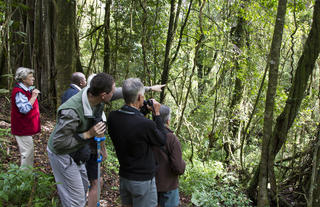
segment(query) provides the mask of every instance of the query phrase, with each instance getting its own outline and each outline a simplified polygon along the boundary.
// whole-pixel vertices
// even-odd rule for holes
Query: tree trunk
[[[114,27],[115,33],[115,37],[113,37],[114,41],[114,50],[110,52],[114,53],[113,54],[113,60],[111,61],[112,63],[112,68],[110,68],[110,74],[114,76],[115,80],[116,78],[117,70],[118,54],[120,45],[119,40],[119,23],[120,21],[118,15],[119,17],[119,1],[115,1],[115,11],[113,16],[115,28]]]
[[[3,88],[11,89],[6,86],[8,86],[7,83],[8,78],[4,76],[2,76],[6,74],[6,68],[7,70],[6,63],[6,59],[8,58],[6,58],[4,46],[1,45],[0,48],[0,89]]]
[[[24,28],[23,30],[26,34],[25,42],[29,44],[23,44],[22,65],[22,66],[29,67],[33,68],[33,69],[37,70],[36,64],[33,63],[36,61],[34,61],[36,49],[38,49],[39,39],[36,39],[39,37],[37,32],[41,33],[40,32],[40,19],[41,5],[40,7],[41,1],[39,0],[35,1],[26,1],[26,5],[29,9],[25,11],[25,18],[23,21]],[[38,77],[36,77],[36,83],[40,83],[38,81]],[[37,71],[36,74],[34,75],[37,75]]]
[[[104,65],[103,70],[104,72],[109,74],[110,72],[110,39],[109,39],[111,35],[110,32],[110,9],[112,2],[112,0],[106,0],[105,13],[104,27],[105,31],[104,36]]]
[[[242,51],[244,46],[245,36],[245,30],[246,22],[243,16],[243,10],[246,6],[244,1],[241,1],[237,21],[237,25],[231,29],[231,35],[232,41],[234,45],[234,59],[233,57],[234,66],[233,70],[235,71],[236,77],[230,105],[229,110],[230,110],[229,117],[229,131],[231,132],[233,140],[230,141],[223,144],[228,146],[225,146],[224,149],[227,149],[226,154],[227,154],[226,159],[228,159],[228,155],[232,153],[227,150],[231,149],[235,149],[234,144],[238,133],[240,122],[239,118],[237,116],[239,110],[236,106],[241,102],[243,94],[243,84],[241,78],[242,74],[240,73],[242,68],[239,63],[243,57]]]
[[[42,62],[43,58],[42,45],[41,39],[43,31],[42,30],[42,0],[36,0],[35,2],[34,0],[34,5],[29,5],[34,7],[32,7],[31,11],[35,11],[32,14],[28,15],[27,26],[27,30],[29,35],[28,47],[27,51],[30,51],[30,53],[26,52],[24,56],[26,60],[31,60],[32,62],[31,67],[35,69],[36,83],[36,87],[40,89],[41,90],[40,86],[41,76],[40,76],[42,69]],[[31,59],[30,56],[28,59],[29,54],[31,55]]]
[[[41,90],[43,92],[41,96],[42,104],[47,105],[51,107],[55,106],[54,95],[54,91],[53,70],[54,61],[53,48],[53,40],[52,42],[53,30],[52,26],[53,20],[53,4],[49,1],[44,0],[42,4],[42,25],[43,29],[42,42],[43,42],[42,67],[41,73],[39,73]]]
[[[258,204],[259,207],[264,207],[270,205],[268,195],[268,190],[267,186],[269,181],[269,159],[269,149],[270,139],[272,135],[273,118],[273,114],[274,102],[276,93],[278,78],[278,69],[280,58],[280,50],[285,19],[287,0],[279,0],[276,20],[272,43],[270,53],[268,60],[269,70],[269,78],[265,109],[264,120],[262,148],[260,166],[259,181]]]
[[[15,38],[13,34],[13,32],[11,28],[11,21],[19,21],[21,20],[16,20],[15,16],[18,16],[15,14],[17,11],[17,9],[12,10],[12,2],[11,0],[7,0],[6,3],[6,15],[5,34],[4,43],[6,50],[5,49],[6,56],[6,60],[5,67],[7,67],[3,70],[5,71],[3,75],[7,75],[12,74],[15,72],[15,68],[16,66],[12,63],[14,63],[16,58],[12,55],[14,54],[14,49],[13,45]],[[13,78],[10,78],[6,79],[6,88],[11,89],[12,86]]]
[[[270,142],[269,155],[269,172],[270,170],[273,176],[274,173],[274,161],[277,154],[283,145],[286,140],[288,132],[292,125],[295,119],[300,107],[302,101],[305,95],[306,90],[308,85],[307,84],[312,73],[315,67],[315,63],[319,55],[320,49],[320,0],[316,0],[314,8],[313,19],[310,32],[304,46],[302,54],[298,62],[297,68],[293,82],[293,84],[290,90],[289,95],[282,113],[278,116],[274,130],[272,138]],[[314,196],[318,198],[320,196]]]
[[[162,74],[161,79],[161,84],[167,84],[168,80],[169,72],[170,68],[169,67],[170,59],[169,55],[170,55],[171,46],[174,36],[174,32],[175,12],[176,2],[175,0],[171,0],[170,18],[169,23],[167,37],[165,53],[164,61],[164,65]],[[160,95],[160,102],[163,103],[165,98],[165,89],[164,87]]]
[[[100,40],[101,35],[102,31],[100,30],[98,30],[98,36],[95,42],[91,52],[91,57],[89,61],[88,68],[85,75],[86,75],[87,78],[92,72],[92,70],[94,74],[95,71],[92,69],[94,69],[94,65],[96,53]]]
[[[142,27],[141,38],[142,53],[143,65],[143,72],[142,77],[140,77],[143,82],[147,82],[150,86],[151,82],[151,74],[148,66],[147,57],[147,47],[148,49],[147,40],[147,22],[148,14],[146,9],[147,5],[147,4],[146,0],[139,0],[141,8],[142,8],[143,12],[141,27]]]
[[[78,31],[76,29],[75,34],[75,43],[76,59],[76,70],[77,72],[81,72],[84,73],[83,67],[80,59],[81,54],[80,53],[79,37]]]
[[[319,183],[320,183],[319,178],[320,169],[319,171],[320,152],[319,148],[320,146],[320,125],[318,125],[317,130],[316,136],[315,137],[317,141],[313,151],[312,157],[313,155],[312,164],[312,169],[310,181],[310,185],[308,195],[307,203],[307,207],[319,206],[320,204],[320,194],[314,192],[319,192],[320,188]]]
[[[313,167],[314,171],[312,171],[312,176],[314,176],[314,186],[312,181],[311,179],[309,190],[309,203],[311,200],[311,206],[307,206],[309,207],[316,206],[320,206],[320,193],[314,193],[316,192],[320,192],[320,171],[319,167],[320,159],[320,123],[318,123],[318,128],[316,136],[317,141],[318,139],[317,145],[314,152],[315,158],[315,163],[313,163]],[[320,66],[320,61],[318,61],[318,66]],[[320,90],[320,83],[319,85],[319,92]],[[319,105],[320,103],[320,98],[319,100]],[[319,107],[320,109],[320,104]],[[316,151],[317,149],[317,153]]]
[[[69,86],[71,74],[75,71],[76,66],[75,49],[75,40],[74,36],[75,32],[75,24],[76,4],[75,0],[64,1],[66,0],[57,0],[56,3],[55,26],[56,24],[55,39],[55,72],[56,94],[57,106],[61,105],[60,104],[60,98],[64,90]]]

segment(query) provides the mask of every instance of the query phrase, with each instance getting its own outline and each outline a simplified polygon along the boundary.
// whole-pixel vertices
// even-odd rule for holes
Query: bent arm
[[[122,88],[123,87],[117,87],[114,92],[112,97],[111,100],[112,101],[120,99],[123,99]],[[146,86],[144,87],[146,92],[152,91],[161,92],[162,88],[166,85],[156,85],[152,86]]]
[[[61,111],[58,117],[58,120],[55,129],[55,135],[53,138],[53,146],[55,150],[60,151],[68,151],[74,148],[78,145],[83,143],[85,141],[82,134],[78,134],[77,135],[76,130],[80,123],[80,120],[77,114],[74,110],[70,109],[66,109]]]
[[[19,92],[17,92],[15,97],[16,105],[20,113],[25,114],[26,114],[32,109],[32,105],[29,101],[28,99],[23,93]]]
[[[123,99],[122,88],[123,87],[117,87],[114,92],[112,97],[110,101],[118,100],[119,99]]]

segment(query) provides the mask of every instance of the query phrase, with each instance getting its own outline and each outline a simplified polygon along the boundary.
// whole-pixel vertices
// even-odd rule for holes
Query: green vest
[[[104,106],[102,103],[96,106],[92,109],[93,111],[93,115],[95,116],[89,117],[85,117],[84,114],[82,99],[82,95],[84,90],[82,90],[73,96],[67,101],[58,108],[57,113],[57,122],[58,120],[58,116],[61,110],[67,109],[71,109],[75,111],[77,113],[80,120],[79,126],[77,128],[75,132],[79,134],[89,130],[93,125],[94,121],[94,117],[101,116]],[[68,154],[76,151],[89,142],[86,140],[80,141],[79,144],[69,149],[63,150],[59,150],[59,151],[55,149],[53,144],[56,131],[56,127],[51,134],[48,142],[48,146],[50,150],[56,154]],[[76,139],[75,137],[71,137],[71,138]]]

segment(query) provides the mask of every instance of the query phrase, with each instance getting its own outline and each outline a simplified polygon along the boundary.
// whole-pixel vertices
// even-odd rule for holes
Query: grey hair
[[[171,110],[168,106],[164,105],[161,105],[160,108],[160,116],[164,124],[166,124],[171,117]]]
[[[34,72],[34,70],[29,68],[21,67],[20,67],[16,70],[15,79],[18,82],[22,82],[29,74],[33,74]]]
[[[124,98],[126,104],[134,103],[137,99],[139,94],[142,95],[144,95],[145,90],[143,84],[139,78],[129,78],[124,81],[122,87],[123,98]]]

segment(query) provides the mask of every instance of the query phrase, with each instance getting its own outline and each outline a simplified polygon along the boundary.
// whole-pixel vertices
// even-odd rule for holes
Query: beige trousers
[[[15,135],[19,148],[19,149],[21,156],[21,167],[33,166],[34,158],[34,147],[33,140],[32,136],[17,136]]]

